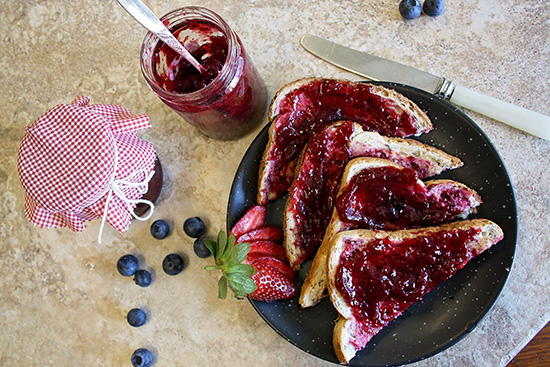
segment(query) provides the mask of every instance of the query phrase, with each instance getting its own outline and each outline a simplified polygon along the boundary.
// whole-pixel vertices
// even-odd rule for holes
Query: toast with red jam
[[[477,207],[483,202],[476,191],[459,182],[451,180],[431,180],[423,182],[413,170],[403,167],[385,159],[361,157],[353,159],[347,164],[340,182],[331,216],[318,249],[302,286],[299,303],[304,308],[313,306],[327,295],[327,259],[331,251],[331,237],[340,232],[359,228],[366,229],[396,230],[440,225],[456,219],[464,219],[469,215],[477,212]]]
[[[365,131],[359,124],[351,121],[338,121],[320,130],[310,138],[299,159],[295,178],[290,190],[284,212],[284,227],[285,239],[284,244],[291,266],[296,270],[300,268],[302,262],[313,257],[320,245],[332,212],[334,202],[346,164],[355,157],[378,157],[387,159],[415,171],[422,178],[438,174],[445,170],[458,168],[463,165],[461,160],[441,150],[412,139],[387,137],[374,132]]]
[[[328,284],[330,299],[340,315],[333,332],[333,344],[336,355],[342,364],[347,364],[381,329],[398,316],[413,303],[419,301],[432,289],[450,278],[471,260],[503,238],[503,232],[497,224],[485,219],[476,219],[456,222],[439,226],[397,231],[377,231],[361,229],[341,232],[331,238],[332,248],[328,261]]]
[[[402,137],[417,135],[430,131],[433,127],[429,118],[415,103],[396,91],[378,85],[334,79],[304,78],[286,85],[279,90],[274,97],[268,111],[268,118],[271,123],[269,130],[269,138],[259,168],[257,203],[264,205],[280,196],[288,190],[293,182],[296,164],[302,151],[310,137],[318,130],[335,121],[344,120],[351,120],[361,125],[364,130],[377,132],[385,136]]]

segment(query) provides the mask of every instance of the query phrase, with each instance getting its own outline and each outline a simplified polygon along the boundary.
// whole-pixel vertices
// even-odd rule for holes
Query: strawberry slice
[[[287,262],[286,252],[283,246],[271,241],[263,240],[258,241],[254,241],[250,242],[251,247],[248,256],[250,256],[253,254],[261,254],[265,256],[271,256],[284,262]]]
[[[255,205],[248,210],[238,222],[234,225],[230,232],[232,234],[237,238],[244,234],[263,226],[265,222],[267,211],[266,207],[261,205]]]
[[[253,230],[242,235],[238,237],[236,243],[249,242],[261,240],[267,240],[277,242],[281,240],[283,235],[282,229],[278,227],[269,225],[265,225]]]
[[[269,302],[284,299],[289,299],[293,297],[297,294],[297,288],[293,281],[284,276],[281,272],[270,266],[259,263],[258,262],[255,267],[257,271],[254,275],[250,276],[257,286],[257,290],[249,295],[250,298],[255,300]]]
[[[249,264],[256,268],[255,265],[259,263],[263,265],[270,266],[276,269],[282,273],[286,277],[291,280],[295,279],[296,275],[295,271],[286,263],[274,257],[270,256],[260,253],[254,253],[249,255],[245,261],[245,263]]]

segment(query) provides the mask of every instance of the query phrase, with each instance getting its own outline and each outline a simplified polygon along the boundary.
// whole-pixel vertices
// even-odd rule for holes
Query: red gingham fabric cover
[[[85,222],[106,216],[105,220],[121,232],[127,231],[136,204],[131,201],[140,199],[147,190],[147,184],[152,173],[156,157],[153,145],[135,136],[137,131],[150,128],[149,119],[145,114],[135,115],[122,106],[105,104],[89,105],[90,98],[86,96],[79,96],[70,104],[62,104],[54,107],[31,125],[26,127],[26,133],[21,144],[18,159],[18,169],[21,182],[26,192],[25,203],[25,214],[32,223],[41,227],[68,227],[74,231],[82,231],[85,227]],[[142,183],[144,187],[120,186],[126,201],[112,192],[113,183],[117,180],[126,180],[132,183]],[[106,204],[108,208],[105,214]]]

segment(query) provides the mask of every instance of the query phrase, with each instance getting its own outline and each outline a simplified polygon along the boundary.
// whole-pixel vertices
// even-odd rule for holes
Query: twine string
[[[121,200],[126,203],[128,210],[134,219],[145,221],[152,217],[155,206],[151,201],[143,199],[134,199],[128,198],[124,192],[124,190],[133,188],[137,189],[139,193],[144,194],[148,191],[148,184],[155,173],[154,169],[148,173],[145,169],[138,169],[125,178],[117,179],[113,179],[109,187],[107,194],[107,198],[98,236],[98,242],[101,243],[101,239],[105,224],[106,223],[109,205],[113,197],[113,194]],[[151,209],[143,216],[138,216],[134,210],[133,204],[145,204]],[[143,175],[143,179],[136,182],[133,182],[139,175]]]

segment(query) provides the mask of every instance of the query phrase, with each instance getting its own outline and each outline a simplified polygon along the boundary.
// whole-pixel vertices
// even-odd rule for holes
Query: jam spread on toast
[[[297,228],[295,245],[303,250],[301,255],[297,259],[298,264],[310,257],[314,254],[321,242],[334,205],[334,199],[337,193],[344,166],[349,161],[350,155],[348,144],[352,131],[352,123],[348,122],[341,125],[324,129],[319,132],[310,139],[305,150],[300,170],[291,189],[289,204],[289,210],[292,214]]]
[[[456,230],[436,232],[416,237],[395,241],[388,237],[369,241],[347,239],[345,248],[340,257],[340,261],[336,270],[335,285],[348,305],[353,309],[354,318],[370,328],[379,328],[384,326],[400,314],[411,304],[419,300],[433,288],[451,277],[471,259],[478,254],[465,245],[479,233],[481,229],[456,229]]]
[[[296,162],[304,147],[313,134],[334,121],[347,120],[355,121],[368,131],[375,131],[387,136],[405,137],[422,133],[416,126],[414,116],[398,107],[395,100],[378,95],[374,91],[374,86],[370,84],[346,82],[332,79],[322,79],[313,81],[291,91],[279,102],[277,117],[273,120],[275,135],[273,145],[267,158],[274,166],[270,181],[264,191],[270,193],[268,197],[263,197],[264,204],[269,200],[280,196],[291,186]]]
[[[351,138],[355,131],[353,121],[343,121],[321,129],[309,139],[300,161],[288,200],[287,213],[293,220],[288,230],[293,232],[292,245],[301,249],[300,253],[293,262],[293,267],[297,268],[301,263],[314,255],[322,240],[336,202],[340,202],[340,209],[346,211],[339,214],[347,229],[353,229],[365,224],[367,228],[401,229],[417,227],[421,225],[435,225],[447,222],[458,214],[469,208],[471,192],[448,185],[442,189],[428,190],[416,180],[423,175],[407,167],[402,171],[395,169],[379,169],[367,177],[352,180],[348,188],[346,197],[342,200],[336,198],[341,180],[346,164],[357,156],[388,157],[397,162],[409,161],[409,166],[422,167],[422,159],[414,156],[409,157],[396,152],[387,154],[383,151],[351,144]]]
[[[341,221],[349,223],[352,228],[363,228],[393,230],[426,226],[439,225],[450,221],[459,214],[470,208],[470,200],[472,193],[464,188],[455,186],[449,183],[434,184],[427,187],[418,180],[418,173],[412,169],[388,166],[364,169],[353,177],[336,201],[335,205]]]

